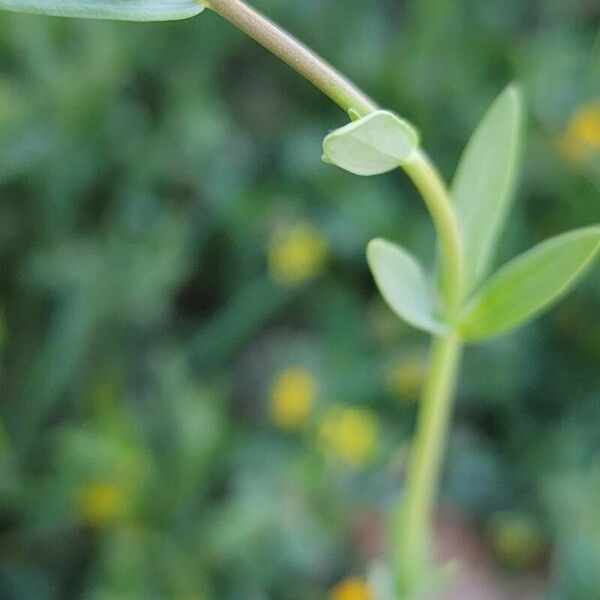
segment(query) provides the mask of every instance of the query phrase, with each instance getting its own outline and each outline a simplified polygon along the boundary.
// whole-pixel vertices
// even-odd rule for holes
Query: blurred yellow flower
[[[373,600],[373,597],[369,590],[367,583],[361,579],[355,578],[347,578],[332,589],[330,596],[330,600]]]
[[[391,365],[387,373],[386,379],[389,392],[393,395],[404,399],[411,400],[416,397],[421,387],[425,374],[425,362],[417,355],[408,355],[402,357]]]
[[[319,425],[319,442],[325,453],[335,458],[356,466],[364,465],[374,457],[377,445],[377,420],[369,410],[358,408],[335,408],[329,410],[322,419]]]
[[[315,276],[322,268],[326,259],[328,251],[327,239],[316,229],[307,223],[299,223],[291,227],[276,233],[271,240],[268,253],[269,270],[272,278],[279,283],[286,285],[298,283]]]
[[[591,155],[600,151],[600,102],[596,102],[580,107],[572,116],[568,124],[566,129],[560,137],[558,145],[563,155],[569,159],[576,161],[580,161]]]
[[[531,566],[539,556],[542,548],[542,541],[541,536],[535,524],[528,517],[510,512],[502,512],[495,515],[491,518],[489,526],[491,537],[492,545],[497,556],[507,566],[517,569],[525,569]]]
[[[271,416],[275,424],[282,429],[294,430],[300,428],[307,420],[314,402],[317,388],[317,383],[314,377],[307,371],[301,368],[289,368],[279,373],[275,378],[271,387]]]
[[[120,489],[115,484],[104,482],[92,482],[84,486],[78,491],[77,498],[77,509],[80,518],[85,524],[95,527],[100,527],[108,524],[116,520],[123,515],[125,504],[125,499]]]

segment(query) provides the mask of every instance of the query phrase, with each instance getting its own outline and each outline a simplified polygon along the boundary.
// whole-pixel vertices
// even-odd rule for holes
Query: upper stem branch
[[[247,34],[302,75],[347,112],[352,109],[362,116],[377,110],[377,105],[345,77],[288,33],[264,16],[241,0],[204,0],[204,4]]]
[[[460,340],[453,329],[450,334],[434,339],[427,381],[424,391],[407,485],[406,503],[403,509],[403,521],[400,528],[399,552],[395,558],[399,583],[411,585],[425,561],[428,550],[432,509],[436,492],[451,406],[451,402],[460,353]],[[354,110],[362,117],[378,109],[376,105],[347,79],[290,35],[241,0],[202,0],[205,4],[280,58],[327,95],[345,111]],[[439,173],[426,153],[419,148],[412,163],[404,165],[405,170],[421,194],[433,220],[439,240],[441,260],[441,283],[446,321],[451,324],[460,307],[463,270],[462,246],[457,219],[449,194]]]
[[[345,111],[354,110],[362,117],[378,109],[377,105],[351,82],[326,62],[281,28],[241,0],[203,0],[204,4],[247,34],[290,66],[328,96]],[[420,149],[414,161],[403,167],[421,193],[434,222],[439,237],[442,259],[442,287],[445,304],[445,317],[451,319],[459,308],[462,273],[462,256],[457,222],[447,190],[435,167],[425,152]]]

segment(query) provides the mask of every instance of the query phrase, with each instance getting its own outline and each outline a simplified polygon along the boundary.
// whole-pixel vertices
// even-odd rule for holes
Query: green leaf
[[[106,19],[136,21],[161,21],[183,19],[197,15],[205,9],[204,5],[195,0],[0,0],[0,8],[11,11],[56,16]]]
[[[360,175],[376,175],[392,170],[411,160],[419,142],[417,131],[408,123],[391,112],[381,110],[372,113],[330,133],[324,140],[323,145],[324,154],[323,159],[327,162],[338,166],[352,173]]]
[[[417,328],[436,334],[443,334],[447,328],[435,318],[435,297],[432,286],[427,278],[418,262],[409,254],[399,246],[381,239],[375,239],[368,244],[367,253],[368,262],[376,283],[382,295],[392,310],[405,321]]]
[[[482,288],[468,305],[462,314],[459,329],[463,337],[468,340],[482,339],[501,334],[535,316],[569,291],[598,254],[600,247],[600,226],[592,226],[560,235],[538,245],[501,268]]]
[[[464,279],[464,296],[468,295],[484,277],[494,256],[495,247],[509,211],[515,185],[519,143],[522,127],[522,101],[519,89],[510,85],[495,101],[472,136],[460,161],[452,186],[452,192],[462,236],[465,266]]]
[[[361,117],[361,115],[355,110],[351,108],[348,111],[349,116],[352,122],[359,120]]]

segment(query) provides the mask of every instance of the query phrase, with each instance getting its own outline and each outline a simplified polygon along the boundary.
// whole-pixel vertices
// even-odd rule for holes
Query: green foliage
[[[330,133],[323,142],[324,160],[355,174],[367,176],[380,174],[392,170],[409,161],[416,150],[419,142],[416,130],[408,123],[391,112],[380,110],[366,116]]]
[[[503,333],[536,316],[551,304],[566,294],[575,284],[600,251],[600,226],[592,226],[563,234],[544,242],[510,262],[497,272],[475,295],[464,310],[459,327],[463,337],[468,340],[479,340]]]
[[[494,103],[473,135],[460,161],[452,186],[451,192],[460,228],[464,260],[463,295],[468,296],[485,275],[494,256],[497,241],[507,216],[514,189],[522,121],[522,101],[519,89],[513,85],[507,88]]]
[[[436,335],[444,334],[446,327],[440,323],[435,314],[437,302],[434,292],[434,286],[417,261],[401,247],[384,240],[377,239],[371,241],[368,246],[367,255],[369,265],[381,293],[392,310],[400,317],[413,326]]]
[[[471,341],[491,337],[523,323],[569,290],[583,270],[597,254],[600,247],[600,226],[572,232],[545,243],[506,266],[481,289],[459,316],[464,300],[483,277],[493,256],[497,239],[507,215],[514,182],[522,110],[520,95],[514,86],[508,88],[496,101],[473,136],[460,163],[453,188],[454,198],[450,198],[430,160],[422,153],[416,158],[414,148],[403,165],[420,192],[433,220],[437,236],[440,256],[439,283],[444,293],[443,319],[440,325],[433,318],[434,307],[427,281],[418,263],[402,249],[380,240],[371,241],[367,251],[368,262],[381,293],[394,312],[410,324],[439,336],[433,343],[427,379],[423,387],[418,421],[407,477],[407,489],[396,510],[404,514],[396,532],[397,541],[392,544],[398,594],[419,597],[425,595],[419,590],[422,574],[434,571],[432,554],[435,490],[441,476],[440,467],[455,384],[455,373],[458,367],[457,341]],[[332,161],[357,174],[369,175],[387,171],[395,163],[379,158],[371,160],[370,149],[377,146],[377,139],[386,140],[386,132],[367,129],[368,154],[352,134],[362,121],[358,121],[341,130],[337,160]],[[326,138],[324,146],[328,158],[333,154]],[[379,153],[387,158],[394,153]]]
[[[453,185],[453,199],[459,226],[463,256],[463,275],[467,293],[479,283],[493,258],[496,242],[507,215],[514,183],[522,110],[520,93],[515,86],[510,86],[496,100],[475,132],[461,160]],[[480,340],[506,332],[538,314],[546,307],[569,291],[597,255],[600,247],[599,227],[593,226],[562,235],[540,245],[507,265],[478,290],[463,308],[458,327],[464,341]],[[440,335],[446,327],[433,318],[436,304],[426,278],[416,260],[400,248],[382,240],[372,240],[368,250],[368,262],[376,282],[385,299],[396,314],[415,327]],[[348,137],[340,135],[340,143],[348,153],[346,166],[361,156],[361,148],[343,141]],[[342,128],[342,132],[356,126],[360,121]],[[361,172],[354,164],[354,172]],[[365,168],[363,174],[372,174]]]
[[[0,0],[0,9],[20,12],[53,16],[106,19],[132,21],[163,21],[185,19],[199,14],[205,7],[197,0]]]
[[[0,22],[0,304],[5,323],[0,368],[0,597],[4,600],[118,599],[295,600],[326,600],[334,584],[349,576],[362,577],[381,555],[384,514],[401,480],[415,410],[413,390],[423,380],[425,335],[402,324],[379,298],[365,265],[364,248],[371,237],[399,240],[427,268],[433,260],[431,225],[406,178],[398,175],[363,180],[318,162],[323,130],[340,119],[340,112],[262,51],[211,17],[161,25],[36,18],[2,12]],[[569,158],[558,144],[572,117],[596,99],[598,69],[589,71],[597,31],[586,0],[480,1],[468,5],[447,0],[418,3],[366,3],[362,0],[289,2],[265,0],[255,3],[338,65],[344,65],[373,94],[418,122],[428,149],[449,179],[467,131],[509,78],[519,73],[531,112],[522,195],[500,247],[501,263],[536,239],[598,220],[598,153]],[[531,595],[531,577],[560,600],[591,600],[600,586],[599,394],[600,331],[597,314],[600,273],[594,268],[578,290],[535,326],[466,352],[443,487],[441,524],[456,510],[465,517],[455,544],[505,510],[534,516],[542,528],[544,557],[521,590],[519,573],[512,574],[506,597]],[[380,416],[381,457],[361,470],[324,458],[315,433],[330,402],[366,409]],[[270,239],[299,222],[309,222],[328,241],[327,259],[315,278],[283,287],[269,276]],[[269,416],[269,389],[275,373],[291,364],[311,371],[318,382],[318,397],[306,428],[289,434],[276,428]],[[78,500],[81,488],[110,476],[125,498],[124,511],[100,526],[82,522]],[[466,550],[478,547],[487,563],[489,546],[479,537]]]

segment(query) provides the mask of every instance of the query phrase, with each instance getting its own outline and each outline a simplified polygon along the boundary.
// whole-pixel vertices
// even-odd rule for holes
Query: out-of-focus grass
[[[364,181],[320,163],[320,142],[327,130],[344,123],[345,116],[283,66],[212,15],[181,23],[144,25],[74,21],[2,14],[0,20],[0,291],[2,341],[0,467],[0,597],[10,599],[321,599],[360,587],[371,563],[385,553],[386,514],[401,485],[426,339],[398,324],[378,299],[363,260],[366,242],[375,235],[396,239],[431,261],[433,237],[423,208],[401,173]],[[495,94],[515,77],[523,84],[530,114],[523,175],[512,223],[501,244],[505,258],[551,234],[598,220],[600,135],[597,7],[586,0],[382,2],[262,2],[256,4],[338,65],[381,102],[420,125],[424,141],[449,179],[468,135]],[[597,313],[600,278],[596,270],[577,292],[543,320],[488,347],[471,349],[466,356],[442,497],[444,504],[477,525],[507,571],[542,570],[553,598],[591,600],[600,585],[599,395],[600,323]]]

